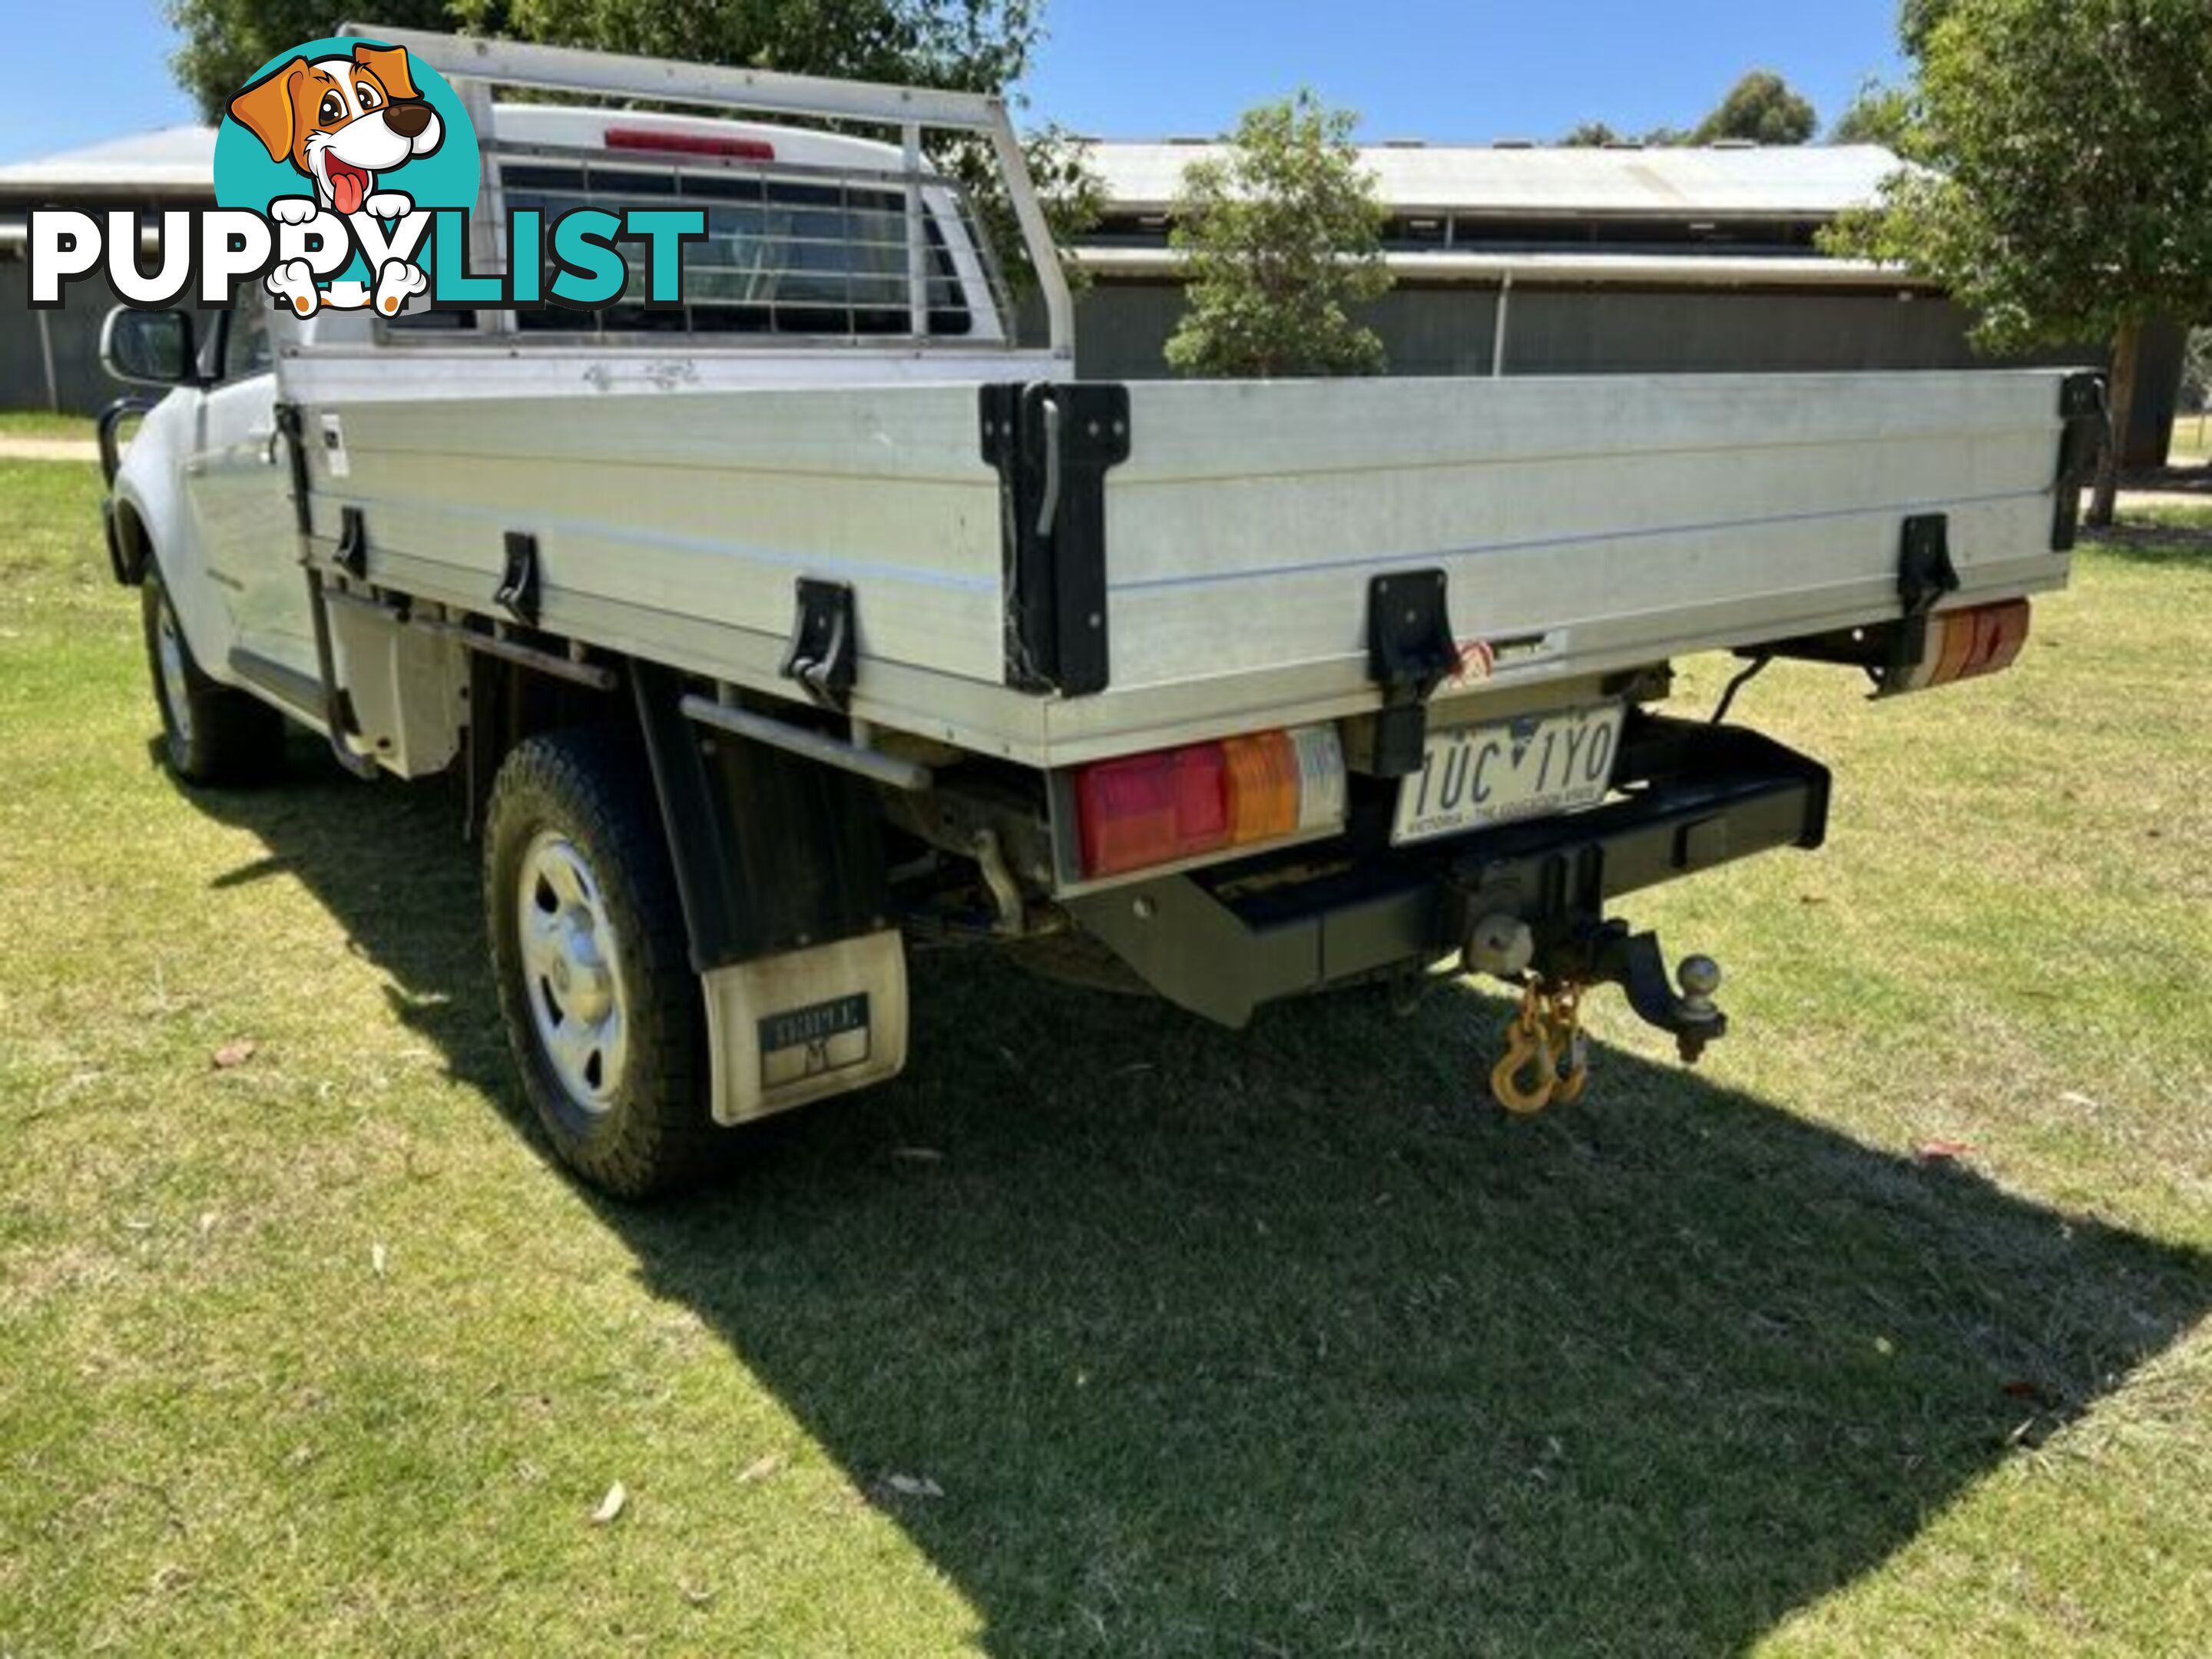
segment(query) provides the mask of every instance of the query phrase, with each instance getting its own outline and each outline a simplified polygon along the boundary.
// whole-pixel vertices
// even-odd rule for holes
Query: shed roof
[[[0,167],[0,195],[42,191],[126,193],[136,197],[169,193],[210,196],[216,129],[212,126],[178,125],[112,139],[70,151]]]
[[[1412,286],[1515,284],[1544,288],[1814,289],[1899,295],[1941,292],[1939,283],[1895,266],[1811,255],[1798,257],[1717,253],[1638,253],[1425,250],[1389,252],[1384,262],[1397,282]],[[1077,246],[1069,257],[1093,276],[1106,282],[1182,281],[1188,255],[1173,248]]]
[[[1883,179],[1902,165],[1891,151],[1877,146],[1589,148],[1406,144],[1363,146],[1361,161],[1376,178],[1380,197],[1394,209],[1543,216],[1679,216],[1826,217],[1873,200]],[[1112,208],[1127,212],[1164,209],[1174,200],[1183,171],[1192,161],[1220,153],[1215,143],[1094,143],[1091,155]]]
[[[1831,216],[1875,198],[1882,179],[1901,165],[1890,151],[1877,146],[1730,147],[1609,149],[1407,144],[1364,146],[1361,161],[1376,177],[1382,198],[1395,209],[1544,216],[1711,214],[1717,216]],[[38,191],[209,193],[216,130],[213,126],[179,125],[124,137],[34,160],[0,166],[0,194]],[[1107,141],[1093,144],[1091,155],[1112,208],[1129,211],[1164,209],[1172,200],[1190,162],[1220,152],[1211,143]]]

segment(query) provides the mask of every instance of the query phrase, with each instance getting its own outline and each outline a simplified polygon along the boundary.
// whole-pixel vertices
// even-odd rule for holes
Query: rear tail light
[[[1255,734],[1095,763],[1079,769],[1074,781],[1083,872],[1086,878],[1103,878],[1340,825],[1345,817],[1345,762],[1334,726],[1322,726]]]
[[[1948,612],[1931,617],[1921,661],[1893,674],[1882,688],[1888,692],[1902,692],[1946,684],[2001,671],[2013,665],[2026,641],[2030,625],[2030,603],[2021,599]]]
[[[776,159],[773,143],[759,139],[696,133],[647,127],[611,127],[603,130],[603,145],[611,149],[672,153],[769,161]]]

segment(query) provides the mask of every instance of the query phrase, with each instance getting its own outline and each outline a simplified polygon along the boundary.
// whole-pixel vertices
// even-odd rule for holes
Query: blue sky
[[[1774,67],[1832,117],[1866,73],[1895,73],[1894,0],[1561,0],[1548,7],[1463,0],[1046,0],[1047,40],[1026,85],[1030,116],[1103,137],[1157,137],[1219,131],[1249,105],[1309,83],[1331,101],[1362,111],[1364,135],[1480,142],[1504,137],[1550,137],[1586,117],[1631,130],[1694,121],[1745,68]],[[18,160],[193,118],[166,69],[172,35],[154,0],[7,0],[21,21],[9,31],[17,59],[0,102],[0,161]]]
[[[1048,40],[1027,83],[1033,116],[1100,137],[1162,137],[1218,132],[1249,106],[1309,83],[1330,102],[1361,112],[1363,137],[1487,142],[1502,137],[1552,138],[1585,118],[1630,131],[1695,123],[1747,68],[1778,69],[1830,119],[1867,73],[1899,74],[1893,0],[1553,0],[1551,5],[1462,0],[1046,0]]]

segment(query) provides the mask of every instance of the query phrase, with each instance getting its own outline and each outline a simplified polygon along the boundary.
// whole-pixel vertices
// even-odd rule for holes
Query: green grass
[[[988,958],[917,959],[917,1066],[898,1085],[772,1126],[726,1188],[651,1211],[599,1204],[550,1168],[522,1121],[483,969],[472,867],[446,791],[352,784],[302,749],[298,782],[270,793],[184,795],[154,765],[133,600],[104,577],[91,468],[0,465],[0,1652],[1248,1653],[2197,1652],[2212,1613],[2212,533],[2168,526],[2085,554],[2012,674],[1875,707],[1841,672],[1779,667],[1746,690],[1739,714],[1837,766],[1832,841],[1664,890],[1632,914],[1727,964],[1735,1034],[1687,1073],[1608,998],[1589,1097],[1534,1121],[1506,1121],[1480,1097],[1500,1004],[1454,987],[1404,1020],[1363,994],[1272,1011],[1239,1036],[1151,1005],[1046,987]],[[1703,707],[1727,665],[1694,664],[1683,701]],[[588,1517],[616,1480],[632,1495],[611,1526]],[[1972,1146],[1956,1164],[1915,1161],[1938,1138]]]
[[[0,410],[0,438],[91,441],[94,438],[94,423],[89,417],[56,414],[41,410]]]
[[[2170,449],[2170,459],[2176,464],[2193,462],[2212,465],[2212,410],[2191,415],[2185,414],[2176,417]]]

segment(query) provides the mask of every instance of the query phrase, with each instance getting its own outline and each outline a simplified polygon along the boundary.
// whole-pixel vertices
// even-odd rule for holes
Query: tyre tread
[[[503,1018],[533,1109],[562,1161],[592,1185],[616,1196],[636,1198],[674,1190],[713,1176],[725,1164],[726,1137],[704,1107],[704,1000],[693,969],[667,845],[644,767],[622,727],[575,727],[526,739],[502,763],[487,811],[484,842],[487,918]],[[534,830],[550,823],[585,847],[618,931],[630,989],[632,1074],[641,1085],[626,1090],[605,1115],[580,1127],[541,1064],[526,990],[514,960],[511,865]]]
[[[143,626],[149,671],[163,734],[163,754],[172,771],[186,784],[203,787],[246,787],[273,781],[283,772],[287,722],[281,713],[246,691],[218,684],[206,674],[179,634],[192,732],[187,742],[173,727],[162,689],[157,629],[160,608],[169,601],[158,567],[149,565],[142,583]]]

